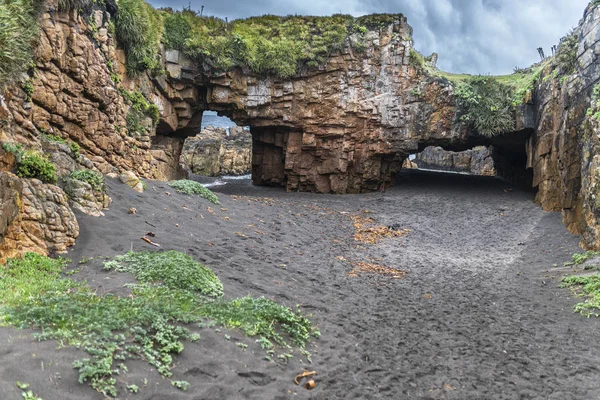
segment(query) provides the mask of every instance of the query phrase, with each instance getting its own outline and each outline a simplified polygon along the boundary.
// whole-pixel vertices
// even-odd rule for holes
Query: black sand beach
[[[321,338],[310,342],[311,365],[297,351],[288,363],[264,361],[264,352],[252,338],[219,327],[191,328],[202,335],[198,343],[185,343],[185,351],[175,358],[174,379],[187,380],[191,386],[185,393],[176,389],[142,361],[129,362],[129,373],[118,376],[121,399],[582,399],[600,399],[598,319],[587,319],[571,311],[576,301],[567,289],[560,289],[553,264],[561,265],[579,250],[579,238],[567,232],[558,213],[546,213],[533,203],[533,194],[493,178],[413,171],[400,177],[389,192],[345,196],[286,193],[278,188],[253,187],[247,180],[213,188],[222,202],[217,206],[199,198],[180,195],[162,182],[149,182],[149,190],[141,195],[114,180],[107,183],[113,202],[103,219],[78,215],[82,234],[68,256],[76,269],[81,259],[93,257],[73,278],[85,280],[100,293],[122,293],[125,274],[103,271],[101,257],[112,257],[130,250],[156,249],[139,239],[150,230],[163,249],[184,251],[211,268],[223,281],[226,298],[249,295],[270,297],[292,308],[298,305],[321,331]],[[83,351],[61,346],[56,341],[36,342],[31,338],[34,331],[0,328],[0,400],[21,399],[16,381],[28,382],[43,400],[100,399],[105,397],[79,382],[70,362],[85,355]],[[372,245],[355,242],[352,216],[372,217],[377,225],[411,230],[406,236],[391,238]],[[352,273],[353,263],[366,262],[408,272],[402,279],[379,274]],[[304,368],[317,371],[315,390],[308,391],[292,381]],[[142,390],[137,395],[127,393],[123,385],[136,381]],[[245,352],[235,342],[249,345]],[[137,214],[127,214],[130,207],[136,208]]]

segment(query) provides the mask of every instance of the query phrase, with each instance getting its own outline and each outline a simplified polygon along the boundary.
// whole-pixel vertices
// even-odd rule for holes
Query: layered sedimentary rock
[[[284,186],[289,191],[356,193],[387,188],[408,155],[417,153],[429,146],[442,146],[445,150],[464,151],[478,145],[493,146],[496,173],[513,180],[530,181],[538,189],[537,200],[546,210],[561,210],[571,231],[583,233],[587,246],[600,248],[597,198],[599,155],[598,127],[586,117],[594,86],[600,77],[596,53],[600,54],[597,5],[590,5],[577,31],[579,43],[577,72],[560,80],[552,70],[544,71],[527,103],[516,109],[514,132],[489,139],[469,130],[459,119],[452,82],[428,75],[411,57],[411,29],[404,17],[379,30],[364,33],[364,51],[356,52],[348,44],[323,66],[286,80],[249,74],[247,70],[234,69],[224,73],[206,72],[177,51],[167,50],[162,53],[166,74],[158,76],[143,74],[131,79],[125,75],[125,58],[108,29],[113,15],[97,4],[90,15],[58,12],[57,2],[50,2],[40,21],[42,30],[35,65],[19,85],[12,86],[0,100],[0,141],[14,141],[45,152],[54,160],[62,177],[81,167],[116,173],[130,171],[140,177],[166,180],[183,176],[179,163],[185,139],[198,133],[203,110],[212,109],[230,117],[241,126],[251,126],[253,181],[257,184]],[[133,134],[127,125],[131,107],[123,96],[124,91],[139,91],[160,110],[160,119],[155,123],[146,117],[142,130]],[[23,182],[23,191],[49,197],[47,189]],[[63,220],[66,243],[76,230],[67,215]],[[68,144],[56,144],[44,139],[44,133],[62,137]],[[6,232],[19,220],[19,216],[0,221]],[[78,156],[67,145],[75,142],[82,148]],[[47,250],[62,247],[48,238]],[[30,94],[20,86],[28,82],[34,90]],[[62,204],[61,195],[55,195],[54,204]],[[4,201],[2,207],[11,208],[10,202]],[[40,236],[49,237],[41,227]],[[19,193],[16,181],[11,186]],[[234,161],[229,168],[238,169]]]
[[[475,148],[461,152],[455,152],[447,151],[439,147],[428,147],[420,153],[416,155],[415,162],[420,168],[427,168],[470,173],[474,175],[493,176],[496,174],[492,154],[488,148],[484,146],[477,146]]]
[[[600,249],[600,204],[597,200],[600,175],[598,172],[600,148],[598,120],[587,112],[594,108],[593,90],[600,80],[600,64],[598,58],[600,51],[600,27],[597,22],[600,18],[600,8],[594,4],[590,4],[585,12],[584,17],[574,32],[578,39],[576,72],[565,78],[556,77],[551,70],[545,71],[538,83],[535,100],[536,116],[536,129],[528,143],[528,166],[533,172],[533,186],[537,188],[536,200],[547,211],[562,211],[564,222],[571,231],[583,234],[583,244],[587,247]]]
[[[181,166],[186,170],[194,174],[205,176],[236,175],[242,175],[250,173],[252,164],[252,138],[250,132],[240,127],[231,127],[228,132],[225,128],[216,128],[208,126],[199,135],[185,139],[180,159]]]

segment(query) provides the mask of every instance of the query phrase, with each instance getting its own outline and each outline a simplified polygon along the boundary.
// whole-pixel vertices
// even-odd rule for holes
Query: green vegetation
[[[6,142],[2,144],[4,150],[13,154],[16,160],[16,175],[22,178],[35,178],[47,183],[57,183],[56,166],[43,155],[37,151],[25,150],[22,145],[13,143]]]
[[[9,259],[5,267],[0,269],[0,322],[22,328],[32,327],[42,330],[34,336],[40,340],[56,339],[63,346],[71,345],[85,350],[90,357],[74,361],[72,366],[79,371],[79,381],[88,383],[99,392],[109,396],[117,396],[116,376],[122,374],[120,379],[130,392],[135,393],[141,388],[126,379],[128,368],[124,363],[130,359],[143,359],[155,368],[163,377],[172,377],[173,355],[184,351],[184,340],[193,341],[201,338],[178,324],[212,320],[230,327],[238,327],[248,335],[261,335],[261,341],[275,340],[279,343],[287,345],[280,333],[287,333],[302,350],[311,333],[318,335],[305,317],[269,300],[247,298],[229,301],[217,300],[205,296],[221,297],[222,291],[221,282],[208,268],[181,253],[171,251],[163,253],[128,253],[104,264],[110,269],[129,272],[138,278],[139,283],[127,285],[131,292],[131,296],[121,297],[111,294],[100,295],[86,284],[62,276],[68,260],[47,258],[33,253],[26,253],[22,259]],[[187,382],[174,380],[171,384],[183,390],[188,388]]]
[[[22,400],[43,400],[43,399],[35,395],[32,390],[29,389],[30,385],[26,383],[22,383],[18,381],[17,380],[16,384],[18,388],[22,390]]]
[[[409,60],[412,65],[417,69],[420,70],[424,70],[425,66],[425,62],[424,58],[420,53],[415,50],[411,48],[409,54]]]
[[[67,11],[75,9],[80,10],[85,10],[89,9],[91,5],[98,0],[58,0],[58,6],[59,10],[63,11]]]
[[[600,108],[600,84],[596,84],[593,89],[593,92],[591,98],[591,102],[590,106],[587,110],[586,115],[589,119],[590,116],[596,120],[600,120],[600,111],[598,111]]]
[[[32,99],[32,97],[34,90],[33,84],[30,78],[23,82],[21,86],[24,91],[25,91],[26,95],[26,100],[30,102]]]
[[[104,191],[104,181],[102,175],[94,171],[86,169],[81,170],[77,170],[72,172],[70,176],[72,178],[80,181],[87,182],[92,188],[92,189],[100,191]]]
[[[16,173],[19,177],[26,178],[35,178],[40,180],[45,183],[57,183],[56,167],[52,162],[39,152],[31,151],[25,151],[17,160],[17,166]]]
[[[574,291],[586,297],[586,300],[575,305],[574,310],[579,313],[588,317],[593,315],[600,316],[599,312],[600,306],[600,275],[595,273],[594,275],[584,276],[569,276],[562,279],[562,287],[570,287],[574,289]]]
[[[131,273],[139,281],[147,283],[160,283],[165,287],[171,289],[180,289],[197,292],[205,296],[214,297],[221,297],[223,293],[223,285],[213,272],[205,266],[197,262],[191,256],[175,251],[165,252],[131,252],[124,255],[115,257],[114,260],[105,263],[105,269]]]
[[[568,35],[561,39],[560,43],[556,52],[555,61],[559,69],[563,75],[569,75],[574,73],[578,66],[577,54],[578,40],[578,35],[571,31]]]
[[[355,19],[351,16],[338,14],[326,17],[292,16],[283,17],[270,15],[245,19],[235,20],[229,23],[218,18],[202,16],[187,10],[175,12],[169,9],[164,11],[164,30],[163,41],[166,47],[179,50],[203,65],[216,70],[226,70],[236,67],[246,68],[259,75],[270,75],[282,78],[287,78],[301,73],[307,68],[314,68],[324,64],[332,53],[342,48],[347,38],[356,33],[360,39],[352,42],[359,50],[365,48],[361,37],[370,29],[379,29],[402,18],[400,14],[389,14],[371,15]]]
[[[177,192],[189,195],[198,195],[206,199],[215,204],[219,204],[218,198],[213,192],[206,188],[201,184],[195,181],[189,180],[178,180],[169,182],[169,186],[173,187]]]
[[[469,124],[480,134],[489,137],[505,132],[509,132],[514,130],[513,103],[513,92],[510,87],[501,83],[496,79],[492,77],[477,76],[458,84],[456,89],[456,93],[458,100],[458,104],[462,112],[461,119]]]
[[[80,145],[75,142],[70,142],[69,144],[69,148],[75,157],[76,158],[78,158],[80,155]]]
[[[592,251],[585,251],[587,252],[574,254],[573,253],[571,262],[570,262],[565,263],[565,267],[566,266],[580,265],[589,260],[597,256],[600,256],[600,252]]]
[[[122,87],[119,87],[119,92],[130,107],[130,109],[126,118],[128,133],[132,136],[145,134],[146,130],[142,124],[143,119],[147,117],[151,117],[153,125],[157,124],[160,118],[160,112],[157,106],[147,100],[141,92],[137,91],[131,92]]]
[[[35,43],[38,38],[39,30],[37,22],[37,18],[43,3],[35,0],[13,0],[0,2],[0,89],[14,81],[24,70],[23,66],[30,65],[32,58],[32,49]]]
[[[159,73],[161,69],[159,54],[160,41],[162,36],[163,26],[161,13],[148,4],[143,0],[120,0],[116,21],[115,29],[118,41],[125,51],[127,55],[127,72],[131,75],[135,75],[141,71],[148,70],[154,73]]]
[[[272,348],[271,340],[283,346],[287,346],[286,342],[276,331],[274,327],[278,326],[291,337],[296,345],[303,347],[308,341],[312,332],[312,327],[310,321],[299,313],[295,313],[290,309],[263,297],[259,298],[246,297],[229,301],[208,302],[202,305],[200,312],[228,328],[237,328],[243,331],[247,336],[261,336],[261,348]]]
[[[67,143],[65,139],[59,136],[51,134],[48,134],[42,133],[42,137],[46,140],[53,143],[65,144]]]

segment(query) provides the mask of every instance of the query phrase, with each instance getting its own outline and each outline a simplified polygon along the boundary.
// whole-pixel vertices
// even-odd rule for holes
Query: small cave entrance
[[[403,169],[417,169],[431,171],[440,171],[470,175],[487,176],[496,176],[495,161],[493,157],[493,147],[477,146],[471,149],[460,151],[450,151],[438,146],[429,146],[418,153],[412,154],[403,161]]]
[[[523,187],[531,189],[533,181],[533,171],[530,162],[530,155],[527,150],[531,134],[531,130],[523,130],[487,138],[480,136],[472,137],[467,143],[459,143],[452,146],[442,143],[421,143],[417,152],[409,155],[403,160],[402,169],[406,174],[408,170],[421,170],[433,172],[448,172],[466,175],[498,177]]]

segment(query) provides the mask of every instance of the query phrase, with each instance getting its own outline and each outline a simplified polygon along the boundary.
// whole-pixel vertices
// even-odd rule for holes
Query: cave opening
[[[204,110],[201,114],[201,122],[195,132],[185,138],[179,159],[179,163],[190,178],[198,180],[202,178],[237,179],[250,179],[252,160],[252,140],[249,126],[240,126],[230,118],[216,111]]]
[[[536,191],[537,188],[533,187],[533,171],[528,150],[530,146],[531,130],[523,130],[490,137],[474,136],[464,143],[455,143],[451,146],[444,143],[420,143],[416,152],[408,155],[403,159],[401,172],[398,177],[406,176],[412,171],[424,171],[431,174],[439,173],[446,174],[450,173],[483,177],[493,177],[508,181],[525,189]]]

